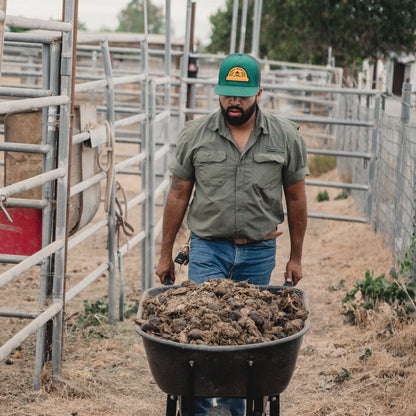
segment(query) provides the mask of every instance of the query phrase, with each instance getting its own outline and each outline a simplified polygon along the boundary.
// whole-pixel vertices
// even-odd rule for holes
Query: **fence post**
[[[4,35],[6,23],[6,18],[7,0],[0,0],[0,78],[1,76],[1,72],[3,55],[4,45]]]
[[[106,180],[112,183],[106,185],[111,187],[109,194],[106,194],[106,198],[110,199],[108,207],[108,253],[109,269],[108,292],[109,314],[109,324],[115,324],[117,318],[116,285],[116,253],[115,230],[115,172],[113,164],[109,162],[109,169],[113,169],[113,172],[109,172],[109,175]],[[108,42],[106,41],[101,44],[103,60],[105,75],[107,83],[106,90],[107,118],[111,131],[114,132],[115,113],[114,104],[114,86],[110,52]],[[115,156],[115,139],[112,144],[113,145],[111,158]]]
[[[63,318],[65,310],[65,281],[67,246],[67,221],[68,203],[67,205],[70,183],[70,160],[72,140],[72,124],[71,113],[73,109],[71,103],[74,78],[73,63],[75,56],[76,45],[74,45],[76,40],[73,23],[75,20],[76,0],[72,0],[64,2],[64,20],[72,26],[70,31],[62,33],[62,46],[60,76],[61,82],[60,86],[62,95],[69,97],[68,103],[60,106],[60,113],[58,153],[57,168],[64,168],[66,172],[65,176],[57,180],[56,201],[56,206],[55,210],[56,214],[55,226],[56,234],[55,239],[65,241],[65,247],[55,253],[55,258],[53,284],[53,302],[61,304],[62,308],[53,321],[52,348],[52,368],[53,380],[61,371],[63,332]]]
[[[413,231],[412,235],[413,239],[412,242],[416,244],[416,167],[416,147],[413,156],[414,163],[413,178],[413,196],[414,194],[413,201]],[[412,273],[413,281],[416,285],[416,246],[413,247],[412,266]]]
[[[401,256],[404,254],[406,241],[403,238],[403,233],[404,231],[402,223],[403,212],[403,208],[400,203],[403,191],[406,165],[405,167],[405,161],[409,155],[406,155],[406,136],[405,129],[409,122],[410,118],[410,102],[411,98],[412,84],[408,83],[404,83],[402,89],[402,100],[400,121],[399,128],[399,135],[397,163],[397,176],[395,198],[395,219],[393,241],[392,240],[393,248],[393,252],[394,252]]]
[[[412,92],[412,84],[410,83],[404,83],[403,85],[402,92],[402,96],[401,117],[401,124],[405,124],[409,123],[410,117],[411,94]]]
[[[377,150],[379,131],[380,105],[381,97],[379,93],[375,98],[374,115],[372,134],[371,155],[369,178],[369,189],[367,199],[367,221],[370,225],[372,222],[372,215],[373,195],[375,176],[375,169],[377,154]]]
[[[147,235],[148,246],[146,262],[145,290],[153,287],[155,257],[154,249],[155,233],[155,185],[155,155],[156,151],[155,134],[156,99],[156,88],[154,80],[150,78],[148,86],[149,98],[149,125],[148,144],[147,151],[148,155],[147,176],[147,181],[146,185],[147,191],[147,201],[148,205],[147,214],[147,221],[148,227],[146,231]]]

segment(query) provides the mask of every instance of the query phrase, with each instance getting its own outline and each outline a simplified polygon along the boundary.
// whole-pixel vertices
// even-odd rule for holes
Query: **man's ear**
[[[260,87],[258,92],[256,96],[256,102],[257,102],[259,101],[263,91],[262,87]]]

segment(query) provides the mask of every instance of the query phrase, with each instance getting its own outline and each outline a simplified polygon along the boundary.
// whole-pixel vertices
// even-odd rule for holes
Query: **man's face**
[[[219,96],[219,100],[222,113],[225,119],[230,125],[237,126],[243,125],[244,123],[248,121],[255,111],[257,106],[258,95],[251,97],[243,97],[223,96]]]

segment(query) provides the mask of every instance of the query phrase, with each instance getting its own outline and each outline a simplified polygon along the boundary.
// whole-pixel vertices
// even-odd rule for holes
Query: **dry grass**
[[[394,264],[387,246],[367,225],[310,219],[305,243],[303,264],[305,277],[298,286],[308,294],[311,311],[311,330],[305,335],[294,375],[288,388],[281,396],[281,414],[285,416],[305,415],[316,416],[372,416],[389,415],[416,416],[414,401],[416,390],[416,323],[399,323],[386,307],[381,313],[368,316],[368,325],[356,327],[344,324],[340,303],[357,279],[361,279],[367,269],[374,270],[375,276],[388,271]],[[74,316],[68,323],[68,331],[64,339],[64,359],[60,383],[52,384],[45,371],[42,388],[38,393],[32,390],[34,363],[34,336],[25,342],[17,355],[10,357],[11,365],[1,362],[0,389],[0,415],[73,416],[105,415],[122,416],[159,416],[165,413],[165,396],[154,382],[148,368],[143,346],[131,320],[119,322],[114,328],[103,324],[101,337],[87,336],[78,331],[71,335],[69,328],[76,321]],[[320,203],[314,201],[319,189],[311,187],[308,191],[309,211],[356,216],[351,198],[344,200],[334,200],[338,190],[328,190],[331,200]],[[139,249],[125,257],[123,263],[126,286],[127,304],[139,300]],[[271,284],[281,284],[286,260],[289,252],[287,227],[282,225],[283,234],[278,241],[277,265]],[[81,273],[94,262],[92,253],[87,253],[69,272],[74,275]],[[92,302],[104,295],[106,290],[106,279],[102,278],[98,283],[99,289],[90,290],[81,299],[89,298]],[[20,324],[7,320],[5,327],[2,320],[0,335],[9,327],[16,327]],[[81,308],[79,301],[69,305],[68,316]],[[330,172],[319,179],[333,181],[335,173]],[[185,279],[186,268],[183,268],[180,279]],[[25,286],[21,284],[20,291],[25,291]],[[27,287],[27,296],[33,296]]]

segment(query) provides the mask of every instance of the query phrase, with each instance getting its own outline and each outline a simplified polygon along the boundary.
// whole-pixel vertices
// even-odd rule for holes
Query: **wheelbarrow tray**
[[[294,335],[274,341],[247,345],[225,346],[194,345],[170,341],[159,338],[142,331],[138,324],[135,329],[142,338],[150,370],[157,384],[162,391],[168,394],[186,396],[189,392],[191,382],[195,397],[214,397],[221,396],[230,397],[265,396],[276,396],[283,392],[288,385],[294,371],[297,357],[305,333],[309,330],[310,320],[308,313],[303,329]],[[137,317],[142,320],[143,310],[143,303],[145,299],[156,296],[162,292],[180,286],[164,286],[146,290],[143,294],[139,307]],[[256,286],[261,290],[269,290],[272,294],[277,294],[286,288],[280,286]],[[301,290],[294,288],[296,292],[300,294],[305,307],[309,313],[308,296]]]

